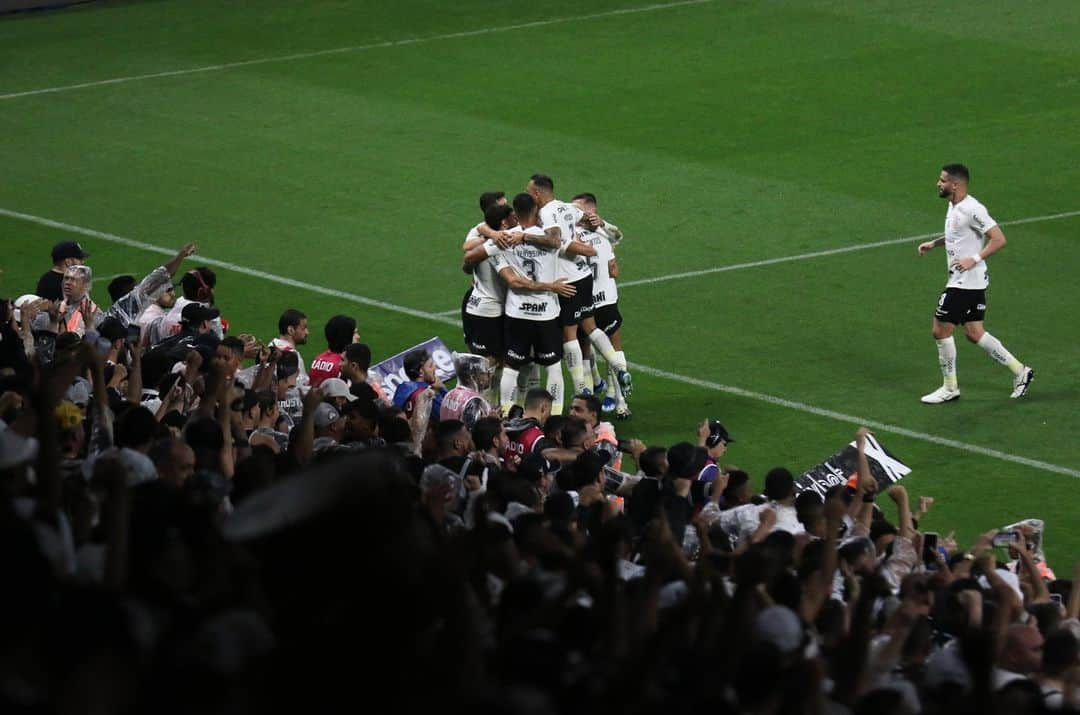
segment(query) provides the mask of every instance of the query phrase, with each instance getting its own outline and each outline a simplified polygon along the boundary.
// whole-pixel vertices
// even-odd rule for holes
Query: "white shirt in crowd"
[[[164,339],[179,332],[183,308],[189,304],[199,302],[191,300],[182,296],[177,298],[172,308],[162,321],[160,329]],[[212,319],[211,324],[213,332],[220,341],[224,336],[224,332],[222,323],[220,317]],[[203,303],[205,307],[212,307],[207,304]]]

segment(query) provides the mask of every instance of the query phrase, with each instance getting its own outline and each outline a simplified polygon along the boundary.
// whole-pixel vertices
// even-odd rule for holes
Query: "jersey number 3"
[[[534,259],[524,259],[522,262],[522,266],[526,274],[526,277],[533,281],[537,281],[537,266]]]

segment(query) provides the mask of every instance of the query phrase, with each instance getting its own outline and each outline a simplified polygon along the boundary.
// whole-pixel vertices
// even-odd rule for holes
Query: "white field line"
[[[224,269],[276,283],[306,290],[316,293],[415,317],[432,320],[460,327],[460,321],[442,317],[356,294],[320,286],[229,262],[218,260],[197,254],[195,262],[205,265]],[[0,216],[5,216],[101,240],[168,256],[175,256],[176,250],[162,247],[129,238],[28,214],[0,208]]]
[[[873,420],[817,407],[811,405],[745,389],[690,377],[634,363],[632,367],[634,371],[744,398],[763,402],[818,416],[832,419],[877,430],[1018,464],[1049,472],[1080,478],[1080,470],[1070,468],[947,438]]]
[[[908,236],[868,243],[858,244],[812,252],[704,269],[626,281],[618,281],[619,290],[630,287],[726,272],[822,257],[870,249],[937,237],[942,234],[936,233]],[[1002,226],[1019,225],[1072,217],[1080,215],[1080,210],[1025,218],[1001,223]]]
[[[817,407],[803,403],[666,371],[635,363],[631,366],[635,371],[697,387],[725,393],[851,424],[856,424],[926,442],[1022,465],[1048,472],[1080,478],[1080,471],[1062,466],[880,422]],[[459,320],[366,297],[198,255],[197,262],[280,284],[385,310],[458,327]],[[0,215],[101,240],[168,256],[176,255],[174,250],[113,234],[7,209],[0,208]]]
[[[422,37],[417,37],[284,55],[137,75],[4,94],[0,94],[0,100],[8,100],[17,98],[146,80],[204,73],[264,64],[285,62],[331,55],[421,44],[437,41],[467,38],[512,31],[529,29],[602,18],[663,10],[709,3],[714,0],[681,0],[676,2],[660,3],[614,10],[507,25]]]

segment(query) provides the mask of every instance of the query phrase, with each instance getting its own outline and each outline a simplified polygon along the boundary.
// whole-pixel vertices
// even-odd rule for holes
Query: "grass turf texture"
[[[458,269],[460,238],[478,218],[475,196],[489,188],[519,191],[533,171],[550,172],[562,197],[589,189],[630,238],[619,249],[624,281],[938,231],[946,208],[933,187],[941,163],[964,160],[973,170],[972,191],[1000,222],[1080,209],[1080,134],[1079,15],[1068,1],[1044,2],[1031,14],[1006,1],[946,6],[939,3],[733,2],[718,1],[491,33],[0,100],[0,207],[171,247],[195,239],[206,256],[434,313],[458,306],[466,281]],[[1076,342],[1069,327],[1079,302],[1077,217],[1004,228],[1010,243],[991,263],[988,328],[1039,374],[1028,398],[1010,401],[1010,374],[962,339],[959,345],[960,402],[931,408],[917,398],[940,384],[929,321],[944,278],[942,252],[917,260],[915,243],[623,289],[626,352],[635,362],[1075,469],[1080,462]],[[526,4],[463,2],[192,2],[108,3],[0,18],[0,95],[121,77],[601,13],[636,6],[628,2]],[[957,532],[965,544],[981,531],[1030,515],[1048,520],[1047,554],[1061,576],[1080,552],[1076,478],[879,431],[883,442],[913,467],[908,491],[938,498],[922,528]],[[759,482],[770,467],[809,468],[848,441],[856,425],[639,373],[632,402],[635,417],[618,431],[659,445],[692,438],[695,420],[720,417],[739,440],[727,457]],[[219,302],[235,328],[270,338],[280,309],[299,306],[312,318],[308,360],[323,349],[320,325],[335,312],[354,314],[378,357],[435,334],[460,347],[460,332],[449,326],[221,271]],[[78,235],[0,216],[0,295],[31,291],[53,243]],[[153,254],[83,237],[98,276],[147,270],[161,260]]]

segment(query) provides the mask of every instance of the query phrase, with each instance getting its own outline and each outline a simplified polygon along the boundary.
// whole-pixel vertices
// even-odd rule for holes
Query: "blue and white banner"
[[[834,486],[847,483],[858,475],[856,442],[852,441],[840,451],[795,479],[796,492],[800,493],[811,489],[824,499],[826,491]],[[866,454],[871,474],[877,481],[881,492],[911,472],[910,468],[888,450],[872,435],[868,435],[866,441]]]
[[[405,355],[417,349],[427,350],[431,355],[435,365],[438,376],[444,383],[456,377],[453,364],[452,352],[439,337],[433,337],[421,343],[405,350],[370,367],[369,372],[369,379],[373,378],[381,384],[387,396],[393,396],[399,384],[408,381],[403,365]]]

